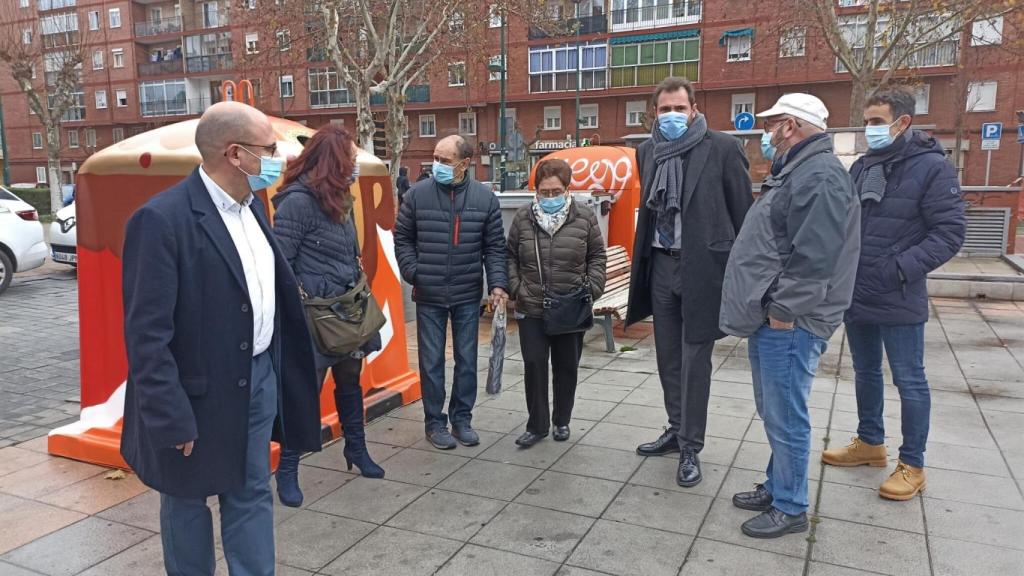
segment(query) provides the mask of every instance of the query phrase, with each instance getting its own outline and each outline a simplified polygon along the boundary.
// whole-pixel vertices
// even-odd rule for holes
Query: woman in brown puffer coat
[[[573,294],[583,285],[585,276],[589,275],[591,297],[596,301],[604,292],[606,256],[604,242],[596,217],[591,209],[573,201],[568,189],[571,179],[571,168],[564,160],[543,161],[537,168],[535,178],[538,198],[517,212],[511,225],[508,240],[508,267],[510,295],[514,300],[525,370],[526,399],[529,416],[525,432],[515,441],[520,447],[528,448],[547,436],[550,423],[554,424],[554,440],[563,442],[569,438],[569,424],[576,390],[578,366],[583,347],[584,331],[555,335],[546,335],[542,318],[544,294],[541,273],[550,293],[557,295]],[[554,410],[549,412],[548,391],[548,361],[549,355],[553,372]],[[542,269],[538,271],[538,249]]]

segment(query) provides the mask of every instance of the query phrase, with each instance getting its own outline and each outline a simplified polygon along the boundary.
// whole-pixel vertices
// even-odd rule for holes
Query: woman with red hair
[[[359,178],[356,151],[351,136],[343,127],[330,124],[320,128],[305,145],[303,152],[288,164],[279,193],[272,199],[275,207],[274,230],[275,236],[301,287],[309,297],[330,298],[340,296],[353,288],[361,276],[360,249],[352,214],[353,200],[349,187]],[[378,333],[358,350],[343,356],[329,356],[315,349],[316,365],[321,385],[329,368],[335,383],[335,401],[345,437],[344,456],[349,469],[356,465],[364,477],[382,478],[385,471],[371,459],[366,448],[364,426],[363,393],[360,383],[363,358],[382,346]],[[303,496],[297,482],[299,452],[283,451],[276,476],[279,497],[283,505],[297,507],[301,505]]]

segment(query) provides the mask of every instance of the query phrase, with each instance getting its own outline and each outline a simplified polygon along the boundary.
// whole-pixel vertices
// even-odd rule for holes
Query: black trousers
[[[549,432],[549,425],[552,421],[555,426],[566,426],[570,423],[578,377],[578,367],[583,348],[584,332],[554,336],[545,335],[542,318],[527,318],[518,320],[521,349],[524,360],[526,401],[529,414],[526,430],[543,435]],[[549,375],[549,357],[553,375],[553,411],[549,411],[548,387]]]
[[[669,425],[668,431],[676,435],[681,448],[700,452],[704,446],[712,369],[713,340],[691,344],[685,341],[686,324],[682,309],[682,298],[679,281],[679,259],[656,250],[653,255],[651,282],[651,288],[656,356]]]

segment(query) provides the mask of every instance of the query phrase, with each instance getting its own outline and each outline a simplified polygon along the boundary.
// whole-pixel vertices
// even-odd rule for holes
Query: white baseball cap
[[[755,115],[760,118],[782,115],[789,115],[803,120],[823,130],[827,129],[828,110],[820,99],[812,95],[804,93],[789,93],[783,95],[771,108]]]

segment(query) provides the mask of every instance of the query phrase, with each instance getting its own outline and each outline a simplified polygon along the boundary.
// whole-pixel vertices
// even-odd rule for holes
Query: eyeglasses
[[[252,144],[239,142],[235,144],[246,149],[246,151],[252,153],[244,147],[261,148],[269,151],[271,157],[277,157],[277,144],[276,142],[269,145],[264,145]]]
[[[554,189],[538,189],[537,195],[542,198],[554,198],[561,195],[565,194],[566,189],[562,188],[556,188]]]

